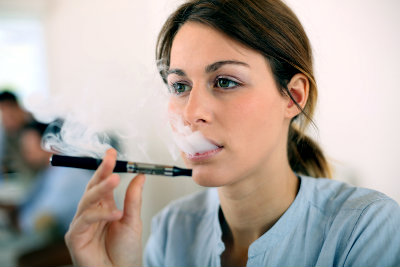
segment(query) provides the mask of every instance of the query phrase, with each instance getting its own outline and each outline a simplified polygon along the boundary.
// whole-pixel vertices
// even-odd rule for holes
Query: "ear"
[[[286,114],[287,118],[292,118],[299,114],[302,111],[297,107],[299,106],[303,109],[306,105],[309,93],[309,82],[308,77],[301,73],[299,73],[294,75],[288,84],[288,90],[292,97],[288,96],[287,99]],[[292,99],[292,98],[297,102],[298,106],[296,104]]]

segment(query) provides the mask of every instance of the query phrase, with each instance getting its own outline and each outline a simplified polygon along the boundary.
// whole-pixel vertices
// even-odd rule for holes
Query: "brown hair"
[[[165,72],[169,68],[172,43],[177,32],[184,23],[190,21],[205,24],[222,32],[241,43],[258,51],[265,56],[271,67],[274,78],[282,95],[288,95],[302,112],[291,121],[289,129],[287,152],[290,165],[295,172],[316,177],[330,177],[330,169],[322,151],[317,144],[304,134],[304,130],[311,122],[317,99],[317,88],[313,73],[312,51],[306,34],[299,20],[289,7],[279,0],[191,0],[182,5],[168,18],[159,35],[156,50],[156,57],[162,79],[166,82]],[[292,77],[298,73],[303,73],[309,80],[310,86],[308,100],[303,110],[292,97],[287,86]]]

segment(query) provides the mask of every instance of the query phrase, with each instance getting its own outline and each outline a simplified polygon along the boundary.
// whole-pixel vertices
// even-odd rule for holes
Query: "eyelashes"
[[[191,86],[182,82],[176,82],[168,85],[169,92],[176,95],[180,95],[186,92],[191,90]]]
[[[232,80],[234,79],[222,77],[217,77],[216,82],[215,80],[214,86],[220,88],[229,89],[236,88],[239,84],[239,82]]]
[[[221,76],[217,76],[214,80],[211,84],[212,84],[212,87],[218,90],[222,90],[225,91],[234,89],[241,86],[243,84],[237,80],[231,77]],[[192,89],[192,85],[188,82],[183,80],[182,81],[170,82],[168,84],[168,88],[169,92],[173,94],[178,96],[190,91]]]

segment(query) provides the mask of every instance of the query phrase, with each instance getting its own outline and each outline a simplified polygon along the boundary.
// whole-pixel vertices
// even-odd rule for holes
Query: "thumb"
[[[124,214],[122,219],[125,223],[130,224],[136,221],[141,219],[141,214],[142,196],[143,188],[145,180],[145,174],[139,174],[130,182],[127,188],[124,203]]]

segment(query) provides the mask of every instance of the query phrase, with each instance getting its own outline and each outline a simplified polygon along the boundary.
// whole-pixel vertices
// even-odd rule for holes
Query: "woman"
[[[160,64],[160,72],[171,93],[168,111],[181,117],[193,131],[199,131],[217,148],[192,155],[181,152],[186,165],[193,170],[193,178],[198,184],[208,187],[217,187],[172,203],[153,219],[151,236],[146,247],[144,263],[149,266],[385,266],[400,265],[400,209],[397,203],[380,193],[370,190],[351,187],[345,184],[317,177],[329,177],[329,168],[322,152],[303,132],[311,120],[317,96],[317,90],[313,75],[311,49],[306,35],[298,19],[284,3],[274,0],[192,0],[183,5],[169,17],[160,33],[157,48],[157,59]],[[79,265],[103,266],[142,266],[140,206],[144,175],[139,175],[128,185],[123,212],[116,209],[113,197],[113,190],[119,182],[118,175],[111,174],[117,153],[110,149],[88,186],[66,238],[74,262]]]

